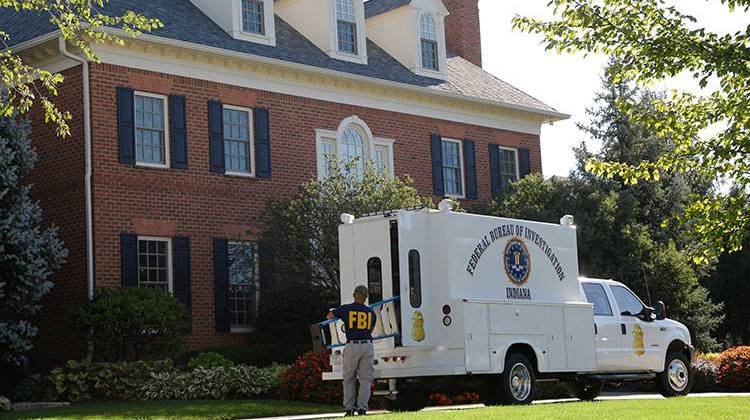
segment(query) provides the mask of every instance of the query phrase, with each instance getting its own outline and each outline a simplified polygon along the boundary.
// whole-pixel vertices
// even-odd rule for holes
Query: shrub
[[[699,358],[693,363],[692,368],[694,379],[693,392],[712,392],[718,390],[717,382],[718,366],[712,361],[707,359]]]
[[[322,372],[332,371],[328,353],[319,353],[309,352],[299,357],[286,372],[282,374],[279,392],[281,398],[288,400],[312,402],[326,404],[340,404],[342,400],[342,386],[340,381],[322,381]]]
[[[252,344],[241,347],[237,346],[231,347],[216,347],[186,352],[176,359],[176,363],[182,366],[186,366],[191,359],[205,352],[211,352],[219,354],[237,365],[246,365],[264,367],[272,365],[276,363],[281,364],[290,364],[294,362],[299,354],[303,354],[311,349],[311,344],[291,344],[287,343],[283,344],[265,343],[261,344]]]
[[[0,396],[0,412],[7,412],[12,411],[12,406],[11,401],[7,398],[1,395]]]
[[[191,319],[189,313],[174,296],[159,290],[132,288],[97,290],[91,302],[74,307],[69,314],[69,321],[73,329],[86,333],[90,332],[93,339],[96,359],[104,361],[147,360],[158,360],[172,355],[179,349],[181,335],[189,331]]]
[[[67,400],[73,402],[77,402],[95,399],[122,400],[135,400],[139,398],[141,388],[152,375],[174,371],[172,361],[150,362],[96,363],[85,361],[68,361],[64,367],[54,369],[48,377],[50,382],[54,387],[56,400]]]
[[[430,394],[429,398],[432,403],[437,406],[463,405],[472,404],[478,404],[480,401],[480,397],[478,393],[466,392],[455,395],[451,397],[443,393],[438,392]]]
[[[187,369],[193,370],[200,367],[204,368],[223,367],[231,367],[235,365],[235,363],[221,355],[215,352],[204,352],[191,359],[187,364]]]
[[[175,400],[251,398],[266,395],[273,386],[274,379],[270,370],[249,366],[241,366],[207,368],[199,367],[190,372],[171,371],[152,375],[151,379],[146,382],[142,388],[142,398],[150,400]]]
[[[716,361],[718,366],[717,381],[722,388],[731,391],[750,391],[750,346],[743,346],[729,349],[720,354]]]
[[[16,401],[28,401],[32,402],[41,401],[55,401],[58,397],[55,387],[48,376],[43,376],[39,374],[33,374],[22,380],[16,388],[14,397]]]

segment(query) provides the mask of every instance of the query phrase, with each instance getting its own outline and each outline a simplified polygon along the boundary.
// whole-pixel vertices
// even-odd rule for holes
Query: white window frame
[[[515,155],[516,180],[513,182],[517,182],[521,179],[520,175],[519,160],[519,156],[518,149],[516,148],[498,145],[497,147],[501,150],[504,150],[513,151]],[[499,162],[500,165],[502,165],[502,162]],[[501,168],[498,169],[502,172]]]
[[[364,8],[364,2],[360,0],[353,0],[355,8],[356,17],[355,21],[356,25],[357,43],[357,54],[353,54],[340,51],[338,44],[338,30],[336,8],[336,0],[330,0],[329,4],[331,24],[330,43],[330,47],[328,53],[330,57],[359,64],[367,64],[367,45],[366,26]]]
[[[415,66],[411,69],[415,74],[419,75],[443,80],[447,80],[447,57],[444,20],[446,15],[442,13],[434,13],[424,10],[415,14],[415,31],[414,35],[416,40],[416,45],[414,59]],[[421,16],[428,13],[433,19],[436,28],[438,60],[438,70],[434,70],[423,67],[422,60],[421,37],[421,26],[420,24]]]
[[[343,120],[336,131],[331,130],[319,129],[315,130],[316,140],[316,155],[318,179],[325,180],[325,167],[327,162],[324,153],[324,143],[333,143],[337,159],[342,155],[342,136],[345,129],[354,126],[362,132],[365,143],[364,147],[365,151],[365,160],[368,161],[372,160],[375,152],[375,146],[386,147],[387,151],[386,155],[390,176],[395,178],[394,161],[393,152],[395,140],[391,139],[374,137],[369,127],[363,120],[356,116],[351,116]]]
[[[248,177],[256,177],[255,141],[254,134],[255,136],[254,114],[253,109],[245,107],[224,104],[222,107],[222,126],[223,124],[223,110],[226,109],[244,112],[248,112],[248,124],[250,144],[249,145],[249,172],[225,171],[225,175],[231,176]],[[226,142],[226,137],[222,140]]]
[[[260,278],[258,246],[258,242],[248,241],[228,241],[228,246],[237,245],[252,245],[254,248],[255,266],[255,285],[256,289],[255,298],[255,315],[257,318],[260,300]],[[256,330],[256,326],[244,327],[236,327],[231,324],[232,320],[230,318],[230,333],[250,333]],[[227,278],[227,283],[229,283],[229,278]],[[231,289],[231,284],[228,285]],[[229,275],[228,271],[226,275]]]
[[[136,123],[137,119],[135,116],[136,110],[135,105],[137,96],[161,99],[164,105],[164,114],[163,118],[164,126],[164,139],[165,161],[163,164],[159,164],[148,162],[144,162],[136,160],[136,166],[144,167],[148,168],[167,169],[171,168],[171,142],[170,135],[169,102],[168,96],[161,94],[139,91],[134,91],[133,100],[134,130],[134,135],[135,137],[138,128]],[[134,145],[137,148],[137,143],[134,138]],[[137,150],[135,152],[137,158]]]
[[[395,140],[391,139],[381,138],[373,138],[373,148],[378,147],[382,147],[386,149],[386,165],[388,169],[388,172],[391,178],[395,178],[394,161],[394,146]],[[374,158],[375,152],[373,149],[373,156]]]
[[[275,23],[274,0],[262,0],[264,8],[264,35],[244,31],[242,0],[235,0],[233,3],[234,29],[233,37],[241,40],[248,41],[271,46],[276,46]]]
[[[173,273],[173,266],[172,243],[172,238],[168,237],[146,236],[139,236],[137,238],[137,254],[138,260],[140,260],[140,249],[139,245],[140,241],[158,241],[167,243],[167,269],[168,291],[170,294],[174,294]],[[137,280],[138,288],[140,288],[140,269],[139,271]],[[139,268],[140,268],[140,261],[137,262]]]
[[[459,199],[465,199],[466,197],[465,167],[463,145],[463,141],[455,139],[442,137],[441,142],[449,142],[458,144],[460,173],[461,179],[461,187],[462,193],[457,195],[455,194],[445,194],[445,197]],[[441,170],[442,171],[445,165],[444,161],[444,157],[441,156],[442,165]],[[442,153],[442,143],[440,152]]]

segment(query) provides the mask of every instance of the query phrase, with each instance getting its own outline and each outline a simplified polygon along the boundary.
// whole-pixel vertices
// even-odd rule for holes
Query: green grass
[[[11,419],[132,419],[226,419],[264,417],[297,414],[310,414],[336,412],[340,407],[283,401],[267,400],[238,400],[234,401],[160,401],[138,402],[95,402],[76,404],[63,408],[39,410],[4,414],[0,414],[0,420]]]
[[[701,419],[750,419],[750,397],[717,397],[715,398],[681,398],[665,400],[629,400],[543,404],[528,406],[480,408],[471,410],[390,414],[368,417],[368,418],[385,420],[394,419],[461,419],[542,419],[546,420],[569,419],[579,420],[584,419],[625,419],[629,420],[642,419],[654,420],[659,419]]]

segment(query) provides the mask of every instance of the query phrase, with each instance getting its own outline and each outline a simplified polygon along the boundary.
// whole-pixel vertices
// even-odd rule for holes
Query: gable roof
[[[365,2],[365,17],[370,18],[390,11],[406,5],[412,2],[409,0],[370,0]]]
[[[191,44],[274,59],[307,66],[429,89],[437,92],[463,96],[542,114],[555,119],[567,117],[551,107],[505,82],[464,59],[448,53],[447,81],[416,75],[368,38],[367,47],[368,64],[358,64],[332,58],[278,16],[275,16],[276,32],[276,47],[236,39],[231,36],[188,0],[110,0],[103,10],[114,15],[119,15],[133,9],[149,17],[159,18],[165,26],[151,33],[151,39],[164,38]],[[58,28],[49,22],[49,17],[35,12],[10,12],[6,9],[0,12],[0,28],[10,35],[10,44],[15,45],[56,32]],[[370,0],[379,4],[392,3],[406,0]]]

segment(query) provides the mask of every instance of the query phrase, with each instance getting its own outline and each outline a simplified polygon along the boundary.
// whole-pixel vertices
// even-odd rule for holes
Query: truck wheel
[[[690,391],[693,384],[693,375],[690,366],[690,362],[686,356],[678,351],[672,351],[667,354],[665,362],[665,368],[663,372],[657,375],[655,380],[657,389],[664,397],[686,396]]]
[[[525,404],[529,404],[534,400],[535,392],[535,383],[534,368],[526,356],[519,353],[512,353],[506,361],[504,371],[500,377],[500,395],[502,403],[516,405]]]
[[[564,384],[568,390],[572,397],[576,398],[583,401],[592,401],[600,395],[604,386],[604,382],[587,382],[576,380],[577,381],[568,382]]]

